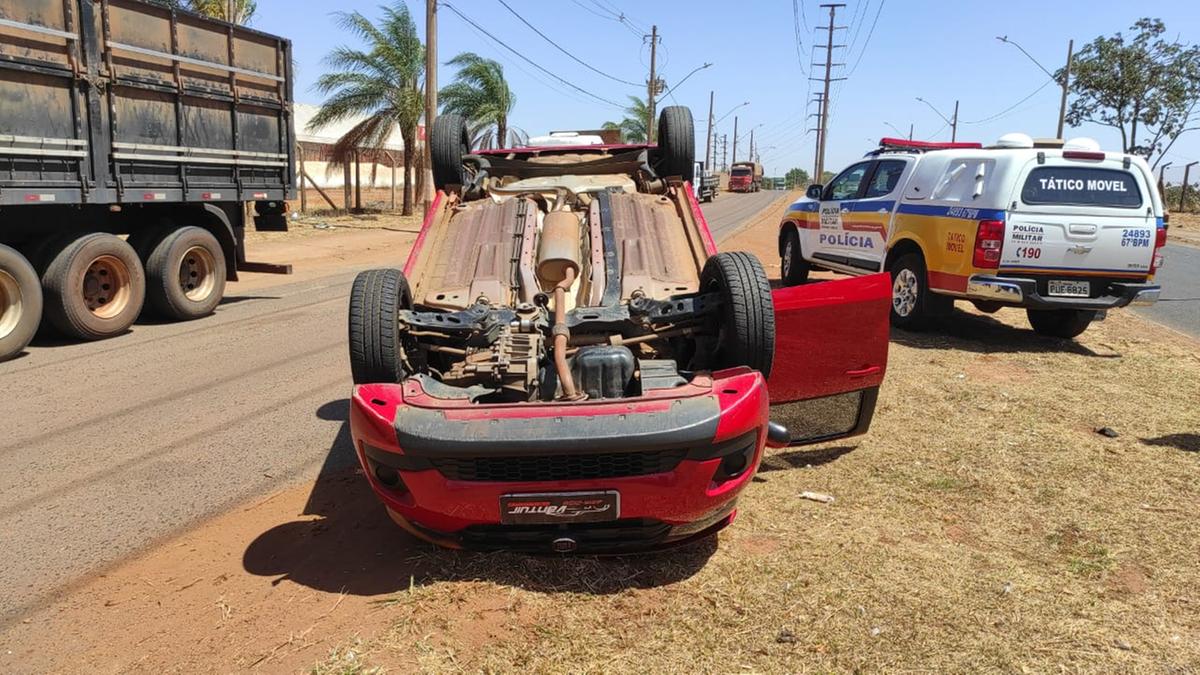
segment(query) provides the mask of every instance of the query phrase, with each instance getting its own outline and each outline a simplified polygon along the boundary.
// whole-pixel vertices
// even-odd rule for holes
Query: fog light
[[[377,480],[383,485],[393,490],[403,492],[408,491],[397,470],[391,467],[376,463],[373,463],[373,472]]]
[[[713,481],[719,484],[734,479],[744,474],[750,466],[757,443],[752,443],[736,451],[723,457],[714,474]]]

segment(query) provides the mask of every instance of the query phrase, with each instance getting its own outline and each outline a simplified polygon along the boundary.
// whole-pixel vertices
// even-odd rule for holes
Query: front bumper
[[[968,298],[1036,309],[1065,309],[1104,310],[1124,307],[1128,305],[1148,305],[1158,301],[1162,288],[1154,283],[1111,282],[1102,296],[1088,298],[1047,296],[1040,293],[1037,279],[990,275],[972,275],[968,280],[966,294]]]
[[[761,374],[742,369],[695,379],[692,384],[631,399],[558,403],[487,405],[432,397],[413,379],[400,384],[373,384],[356,387],[352,401],[351,429],[359,459],[371,485],[394,518],[412,533],[441,545],[477,549],[609,553],[654,550],[707,535],[732,521],[737,496],[757,469],[767,434],[768,398]],[[500,498],[505,494],[616,491],[620,496],[617,519],[598,523],[501,524]],[[742,469],[730,475],[729,467],[740,463]]]

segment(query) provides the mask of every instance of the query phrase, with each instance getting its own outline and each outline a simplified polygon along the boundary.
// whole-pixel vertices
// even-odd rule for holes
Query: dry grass
[[[433,583],[416,583],[378,608],[392,628],[370,643],[366,661],[397,671],[667,671],[1028,670],[1188,672],[1200,667],[1200,570],[1196,559],[1200,530],[1200,357],[1195,343],[1119,312],[1072,344],[1034,336],[1017,310],[989,317],[961,312],[944,332],[894,335],[889,372],[871,434],[854,444],[772,453],[742,499],[740,518],[718,540],[660,557],[622,559],[565,559],[455,554],[421,548],[418,568],[437,570]],[[796,499],[807,488],[835,495],[836,504],[823,505]],[[1110,426],[1120,437],[1107,439],[1094,430]]]
[[[1170,216],[1169,242],[1174,243],[1180,243],[1195,246],[1200,246],[1200,214],[1191,213],[1173,212]]]

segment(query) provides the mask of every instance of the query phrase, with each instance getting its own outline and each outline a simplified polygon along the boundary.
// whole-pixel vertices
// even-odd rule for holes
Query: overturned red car
[[[465,121],[451,114],[436,118],[429,137],[438,192],[404,268],[363,271],[352,288],[349,335],[354,387],[351,418],[353,440],[368,481],[397,523],[418,537],[448,547],[570,553],[621,553],[656,549],[712,535],[733,520],[738,495],[757,470],[765,448],[807,444],[866,432],[886,365],[890,281],[883,275],[772,290],[759,260],[747,253],[718,253],[688,183],[693,179],[694,133],[690,110],[667,107],[660,116],[657,145],[600,145],[521,148],[471,153]]]

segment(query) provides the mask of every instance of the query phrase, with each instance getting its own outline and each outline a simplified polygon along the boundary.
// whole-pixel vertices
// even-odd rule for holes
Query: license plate
[[[1048,294],[1054,296],[1079,297],[1090,297],[1090,284],[1086,281],[1054,280],[1048,280]]]
[[[502,524],[562,524],[599,522],[615,520],[619,517],[619,494],[615,491],[508,494],[500,496],[500,514]]]

